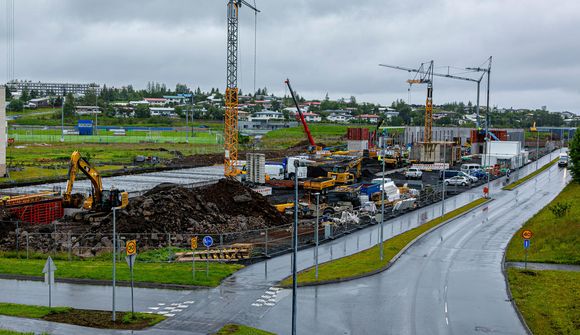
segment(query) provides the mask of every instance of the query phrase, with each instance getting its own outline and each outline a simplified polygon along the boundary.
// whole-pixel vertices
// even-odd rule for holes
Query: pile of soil
[[[287,219],[282,215],[260,194],[255,192],[236,181],[222,178],[218,183],[199,188],[186,188],[182,186],[173,184],[161,184],[147,192],[142,196],[131,199],[129,205],[117,214],[117,230],[121,233],[139,233],[154,234],[158,233],[187,234],[207,233],[218,234],[260,229],[287,224]],[[110,216],[92,229],[96,232],[108,231],[112,222]]]
[[[70,324],[88,327],[106,329],[114,329],[139,330],[147,328],[164,319],[154,315],[144,317],[140,315],[129,323],[123,322],[126,315],[130,315],[130,312],[117,312],[117,322],[112,322],[112,312],[89,310],[84,310],[72,309],[68,311],[59,313],[51,313],[41,318],[42,319],[47,321]]]

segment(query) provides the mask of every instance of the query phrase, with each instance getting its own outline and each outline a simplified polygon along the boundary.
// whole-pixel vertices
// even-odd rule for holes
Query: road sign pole
[[[49,307],[50,309],[52,305],[51,300],[51,296],[52,278],[52,271],[50,261],[48,264],[48,277],[49,295]]]
[[[117,244],[116,237],[116,208],[113,208],[113,253],[112,258],[113,258],[112,281],[112,321],[115,322],[116,320],[116,303],[115,299],[116,299],[115,293],[116,279],[116,242]]]
[[[525,259],[524,268],[527,269],[527,259],[528,251],[526,247],[525,250]]]
[[[320,193],[316,193],[316,201],[317,199],[316,208],[316,214],[315,235],[315,277],[317,281],[318,279],[318,259],[319,233],[319,209]]]
[[[207,248],[207,252],[206,257],[207,255],[206,262],[206,277],[208,277],[209,271],[209,246],[205,247]]]
[[[130,271],[131,277],[131,295],[132,317],[134,317],[134,270],[133,272],[134,263],[133,265],[134,260],[132,260],[131,263]]]
[[[296,324],[297,302],[297,259],[298,237],[298,210],[299,206],[298,191],[298,170],[299,164],[298,160],[294,160],[295,174],[295,183],[294,212],[293,233],[292,264],[292,310],[291,333],[292,335],[296,335]]]

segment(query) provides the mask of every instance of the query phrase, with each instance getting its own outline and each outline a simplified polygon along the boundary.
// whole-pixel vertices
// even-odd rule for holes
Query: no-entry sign
[[[521,235],[523,239],[531,239],[533,236],[533,232],[530,230],[524,230]]]

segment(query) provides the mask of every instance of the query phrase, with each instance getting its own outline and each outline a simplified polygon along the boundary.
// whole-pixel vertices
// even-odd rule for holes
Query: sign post
[[[205,247],[206,245],[207,250],[206,267],[206,277],[208,276],[209,272],[209,249],[213,244],[213,238],[210,236],[205,236],[203,239],[203,243]]]
[[[45,264],[42,272],[45,274],[45,283],[48,284],[49,290],[49,295],[48,293],[49,301],[49,308],[53,307],[52,306],[52,300],[51,293],[52,285],[54,282],[54,273],[57,269],[51,257],[49,256]]]
[[[191,238],[192,259],[192,272],[193,280],[195,280],[195,273],[196,275],[195,268],[195,250],[197,249],[198,245],[198,240],[197,236]]]
[[[130,269],[131,293],[131,306],[132,318],[134,315],[134,279],[133,270],[137,252],[137,245],[136,240],[131,240],[127,242],[126,247],[126,254],[127,252],[126,260],[128,265]]]
[[[528,250],[531,244],[531,242],[530,240],[533,236],[533,232],[530,230],[524,230],[521,235],[524,240],[525,257],[524,268],[525,269],[527,269],[527,260]]]

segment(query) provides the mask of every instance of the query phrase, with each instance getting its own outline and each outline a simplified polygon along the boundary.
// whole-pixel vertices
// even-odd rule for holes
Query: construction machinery
[[[237,168],[236,163],[238,159],[238,89],[237,84],[238,70],[238,39],[239,9],[243,4],[255,11],[256,13],[260,11],[244,0],[228,0],[227,9],[227,84],[225,94],[225,106],[226,104],[224,123],[224,148],[225,152],[224,159],[224,175],[227,177],[234,177],[240,174],[240,170]]]
[[[117,207],[125,207],[128,203],[128,193],[122,190],[115,189],[107,190],[103,189],[102,179],[100,174],[86,159],[81,156],[80,152],[74,151],[71,156],[66,190],[63,195],[63,205],[67,208],[79,208],[81,204],[84,209],[94,212],[108,212]],[[92,185],[92,189],[91,194],[85,200],[82,195],[76,194],[72,194],[73,186],[79,171],[86,175]]]
[[[320,177],[309,180],[303,182],[303,188],[307,190],[311,190],[316,191],[323,193],[327,192],[328,190],[333,188],[335,185],[336,181],[334,178],[324,177]]]
[[[289,79],[286,79],[285,82],[289,90],[297,110],[297,113],[303,126],[305,132],[309,143],[308,152],[313,153],[317,151],[321,151],[322,149],[321,147],[317,146],[312,136],[307,123],[301,110],[299,104],[297,100],[294,92],[292,89]]]
[[[351,184],[355,182],[362,174],[362,164],[363,158],[359,157],[350,161],[346,166],[336,165],[332,168],[334,169],[326,174],[328,178],[333,178],[337,184]]]

